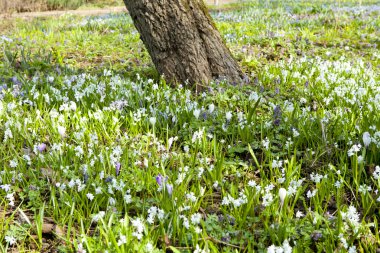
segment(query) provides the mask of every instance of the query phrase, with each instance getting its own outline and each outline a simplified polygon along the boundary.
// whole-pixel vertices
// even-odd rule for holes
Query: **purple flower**
[[[113,181],[113,177],[110,176],[106,178],[105,181],[107,183],[109,183]]]
[[[163,180],[164,182],[164,178],[160,173],[157,177],[156,175],[156,181],[159,186],[162,186]]]
[[[120,162],[116,162],[115,164],[116,176],[118,176],[120,174],[121,164]]]
[[[39,151],[40,152],[42,152],[46,150],[47,145],[44,143],[42,143],[38,145],[37,148]]]
[[[173,189],[173,185],[171,184],[166,184],[166,189],[169,195],[172,195]]]

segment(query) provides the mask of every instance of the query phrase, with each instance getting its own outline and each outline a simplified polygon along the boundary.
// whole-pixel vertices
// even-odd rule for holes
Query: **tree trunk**
[[[229,50],[225,45],[210,16],[203,0],[123,0],[143,41],[158,71],[162,74],[170,81],[193,84],[206,84],[215,79],[226,79],[233,84],[240,84],[243,78],[243,74],[238,64],[233,58]]]

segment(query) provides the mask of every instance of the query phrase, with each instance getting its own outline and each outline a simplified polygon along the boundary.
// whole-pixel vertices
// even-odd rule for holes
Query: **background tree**
[[[209,82],[213,79],[224,78],[233,83],[240,83],[243,77],[243,74],[239,66],[224,43],[211,17],[203,0],[123,0],[143,41],[158,71],[171,81],[184,83],[187,81],[191,84],[205,84]]]

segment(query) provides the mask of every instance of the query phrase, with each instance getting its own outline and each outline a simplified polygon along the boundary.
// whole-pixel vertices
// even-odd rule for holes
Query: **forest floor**
[[[58,11],[53,11],[31,12],[16,13],[4,14],[0,14],[0,18],[27,18],[42,17],[59,16],[63,15],[68,14],[83,16],[94,16],[112,13],[117,13],[126,12],[126,10],[125,6],[118,6],[116,7],[99,8],[89,9],[68,10]],[[238,1],[236,0],[219,0],[219,5],[223,5],[233,3]],[[207,4],[212,5],[214,5],[214,0],[206,0]]]
[[[230,252],[380,252],[380,43],[380,0],[367,0],[358,5],[357,0],[330,1],[243,0],[234,5],[210,6],[211,15],[224,41],[248,78],[246,84],[231,85],[218,78],[198,95],[186,85],[169,84],[159,75],[129,15],[117,14],[94,16],[64,15],[49,17],[0,19],[0,253],[75,252],[209,253]]]

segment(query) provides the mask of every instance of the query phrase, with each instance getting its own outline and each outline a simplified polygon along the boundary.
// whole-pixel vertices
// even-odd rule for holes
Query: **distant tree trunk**
[[[171,81],[180,82],[183,84],[187,81],[191,84],[206,84],[213,79],[226,79],[235,85],[242,81],[243,75],[239,65],[233,58],[229,50],[224,43],[212,20],[212,19],[203,0],[123,0],[143,41],[158,71]]]

